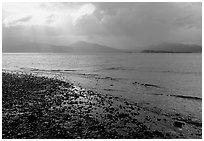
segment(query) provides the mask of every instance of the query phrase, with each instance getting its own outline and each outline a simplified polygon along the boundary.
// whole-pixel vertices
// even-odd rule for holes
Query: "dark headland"
[[[163,113],[158,110],[152,109],[148,109],[142,106],[142,104],[132,102],[122,98],[104,94],[99,94],[99,93],[77,87],[72,84],[59,79],[50,78],[42,76],[38,76],[33,74],[28,74],[17,72],[2,72],[2,139],[55,139],[53,138],[72,139],[80,138],[84,139],[99,138],[103,139],[112,138],[110,139],[119,138],[123,139],[134,138],[146,139],[151,138],[202,138],[202,123],[193,120],[178,114],[173,114]]]
[[[161,44],[149,46],[148,48],[140,52],[143,53],[202,53],[202,46],[193,44],[189,44],[175,43],[161,43]]]

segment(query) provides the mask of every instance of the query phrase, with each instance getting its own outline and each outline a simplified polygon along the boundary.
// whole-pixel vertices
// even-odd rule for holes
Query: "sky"
[[[119,2],[107,3],[103,2],[99,3],[68,3],[62,2],[58,3],[54,2],[48,3],[19,3],[3,3],[2,10],[2,38],[4,43],[12,42],[14,45],[20,42],[32,42],[59,45],[68,45],[78,41],[83,41],[105,45],[116,48],[123,49],[138,49],[147,46],[159,44],[165,42],[195,44],[202,45],[202,8],[201,3],[166,3],[152,2],[143,3],[139,2],[129,3],[123,3]]]

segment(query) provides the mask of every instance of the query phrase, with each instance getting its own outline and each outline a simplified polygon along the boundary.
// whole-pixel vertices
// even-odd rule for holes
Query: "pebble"
[[[125,113],[121,113],[117,116],[120,118],[125,118],[129,116],[129,115]]]
[[[31,114],[33,115],[30,115],[27,117],[29,121],[34,122],[36,119],[37,121],[37,115]]]
[[[16,115],[13,119],[15,121],[19,120],[20,116]]]
[[[182,128],[183,124],[184,125],[186,124],[184,122],[176,121],[175,121],[173,125],[176,127],[181,128]]]
[[[157,121],[158,121],[162,120],[158,118]]]

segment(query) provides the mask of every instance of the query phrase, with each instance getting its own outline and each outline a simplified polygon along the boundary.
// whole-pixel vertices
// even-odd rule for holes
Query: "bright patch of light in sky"
[[[6,4],[6,5],[3,10],[6,12],[5,18],[3,19],[3,23],[6,27],[15,26],[25,26],[42,25],[49,25],[54,24],[58,17],[58,13],[49,11],[45,10],[47,9],[40,8],[39,3],[30,4],[28,3],[18,4],[13,3],[9,4]]]
[[[73,20],[73,25],[76,25],[77,24],[77,20],[78,22],[83,16],[87,16],[92,14],[95,10],[95,6],[94,5],[89,3],[90,4],[86,4],[84,5],[79,9],[73,12],[71,15],[74,19]]]
[[[50,26],[57,25],[61,22],[62,22],[64,17],[69,16],[71,16],[72,24],[75,25],[76,25],[79,20],[82,19],[83,16],[87,16],[92,14],[95,10],[96,9],[94,5],[90,3],[82,5],[80,8],[72,8],[61,10],[56,11],[52,11],[49,9],[48,9],[41,7],[40,3],[21,3],[23,4],[15,3],[6,3],[3,8],[3,10],[6,14],[2,16],[4,16],[3,23],[6,27],[15,26],[31,26],[40,25],[45,26],[43,25]]]

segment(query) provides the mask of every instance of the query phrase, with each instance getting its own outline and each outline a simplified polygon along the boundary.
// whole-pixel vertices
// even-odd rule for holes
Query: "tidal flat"
[[[17,72],[5,72],[2,73],[2,138],[5,139],[138,139],[144,139],[165,138],[169,139],[176,138],[202,138],[202,123],[181,115],[177,114],[164,113],[154,108],[150,109],[145,108],[142,104],[130,101],[122,97],[113,96],[109,94],[98,93],[94,91],[81,88],[70,83],[59,79],[42,76],[38,76],[34,74],[29,74]]]

